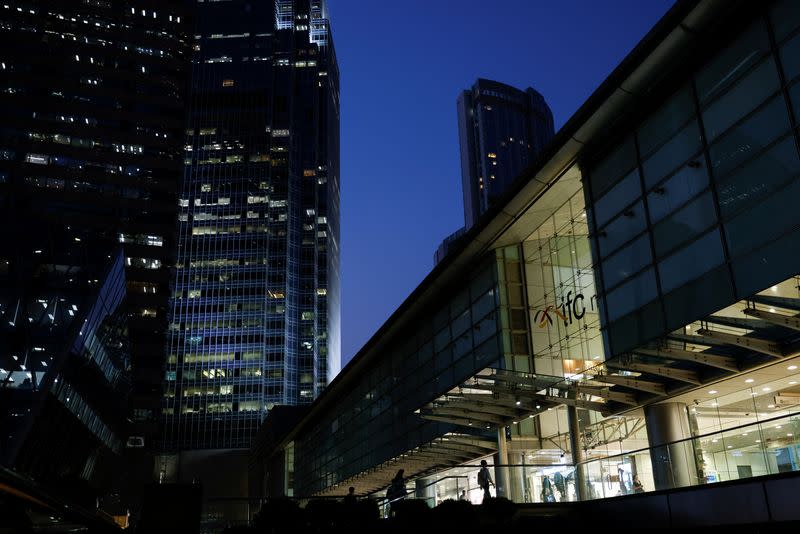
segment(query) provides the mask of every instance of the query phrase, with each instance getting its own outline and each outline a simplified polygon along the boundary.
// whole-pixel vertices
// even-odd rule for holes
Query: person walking
[[[390,515],[392,512],[394,507],[394,503],[405,498],[407,495],[406,485],[404,477],[404,469],[399,469],[394,478],[392,479],[386,495],[389,505]]]
[[[478,474],[478,486],[482,489],[484,493],[482,502],[487,502],[491,497],[489,486],[495,486],[488,469],[486,460],[481,460],[481,468]]]

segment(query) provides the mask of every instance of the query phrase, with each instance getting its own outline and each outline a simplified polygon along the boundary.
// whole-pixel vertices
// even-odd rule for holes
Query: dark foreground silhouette
[[[496,528],[515,529],[518,522],[515,518],[515,505],[506,499],[501,498],[491,499],[478,507],[465,501],[446,500],[431,510],[423,500],[410,499],[398,501],[393,504],[393,517],[381,520],[378,505],[375,501],[367,499],[349,503],[326,500],[310,501],[304,509],[287,497],[267,501],[256,516],[251,527],[231,527],[225,530],[225,534],[254,533],[277,534],[289,533],[294,534],[353,533],[366,532],[392,533],[429,532],[433,529],[460,533],[497,532]]]

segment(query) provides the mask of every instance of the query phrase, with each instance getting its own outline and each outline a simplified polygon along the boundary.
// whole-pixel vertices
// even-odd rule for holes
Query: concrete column
[[[503,497],[513,500],[513,496],[510,491],[509,476],[508,468],[506,466],[509,462],[507,444],[505,431],[505,427],[500,427],[497,431],[497,437],[498,451],[495,457],[495,475],[494,480],[496,487],[496,496]]]
[[[515,465],[509,469],[510,487],[511,498],[515,502],[521,503],[524,502],[524,468],[522,464],[524,463],[524,452],[514,452],[509,454],[510,463]]]
[[[644,410],[648,438],[651,449],[651,459],[655,488],[657,490],[676,488],[697,484],[697,468],[693,445],[691,441],[674,442],[687,439],[691,437],[687,407],[684,403],[670,402],[646,406]]]
[[[579,420],[577,413],[577,408],[574,406],[567,406],[567,413],[572,461],[575,468],[575,488],[577,500],[581,501],[587,498],[587,484],[586,479],[585,466],[578,464],[584,460],[584,452],[581,446]]]
[[[415,480],[415,499],[425,499],[428,505],[432,507],[437,505],[436,504],[435,485],[433,483],[435,479],[433,478],[423,478]]]

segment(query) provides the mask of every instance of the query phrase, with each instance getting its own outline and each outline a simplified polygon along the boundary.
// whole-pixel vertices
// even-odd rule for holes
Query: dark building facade
[[[479,78],[471,89],[462,91],[457,98],[458,129],[461,159],[461,175],[465,226],[444,239],[434,254],[434,265],[439,262],[462,234],[473,226],[478,219],[528,166],[532,164],[536,157],[554,136],[554,126],[552,112],[541,94],[531,87],[523,91],[499,82]]]
[[[198,3],[197,7],[190,115],[186,134],[184,186],[179,199],[179,241],[162,404],[163,449],[166,454],[187,450],[247,448],[269,409],[276,404],[308,404],[320,393],[339,366],[339,255],[338,70],[324,1],[299,1]]]
[[[800,96],[800,11],[796,2],[678,1],[566,124],[540,156],[509,189],[502,203],[487,212],[368,342],[280,443],[258,443],[252,448],[254,475],[262,492],[291,487],[295,496],[344,495],[351,484],[365,495],[381,496],[397,469],[405,469],[411,492],[433,504],[461,493],[477,505],[483,497],[476,478],[481,458],[493,464],[496,493],[518,502],[595,501],[614,497],[607,510],[657,515],[664,520],[721,523],[765,521],[770,509],[787,511],[784,520],[799,518],[794,507],[778,504],[782,490],[766,486],[796,487],[800,480],[800,258],[800,216],[793,206],[800,186],[798,107]],[[749,503],[728,514],[732,502]],[[623,502],[616,498],[655,491]]]
[[[3,222],[0,267],[0,344],[0,394],[2,398],[2,462],[39,476],[96,476],[102,459],[122,455],[127,443],[151,444],[156,430],[169,290],[169,268],[174,256],[178,188],[180,184],[184,122],[183,105],[188,63],[187,15],[181,2],[103,1],[90,2],[5,2],[0,8],[3,83],[0,98],[0,198]]]
[[[461,155],[462,187],[464,205],[465,227],[470,228],[500,194],[506,191],[511,183],[530,165],[555,134],[552,113],[543,96],[531,87],[523,91],[501,83],[479,78],[471,89],[463,91],[457,99],[458,124]]]

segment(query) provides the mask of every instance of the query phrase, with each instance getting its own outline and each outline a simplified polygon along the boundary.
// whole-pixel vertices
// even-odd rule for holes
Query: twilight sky
[[[530,85],[542,93],[553,111],[557,131],[671,6],[672,0],[329,0],[331,23],[341,74],[341,176],[342,358],[344,366],[433,268],[433,254],[441,239],[464,224],[455,100],[460,90],[470,87],[478,77],[493,79],[523,89]]]

